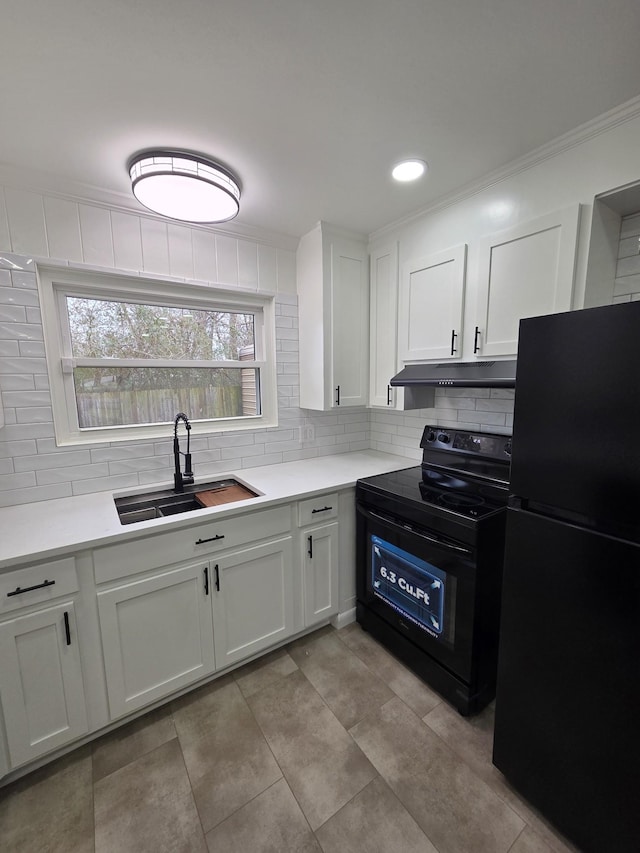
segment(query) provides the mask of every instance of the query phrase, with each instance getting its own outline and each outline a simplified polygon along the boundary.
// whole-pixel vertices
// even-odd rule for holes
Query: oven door
[[[468,684],[472,677],[472,643],[474,627],[474,607],[476,583],[475,551],[467,545],[446,540],[424,527],[405,524],[401,519],[388,517],[358,502],[357,507],[357,589],[358,601],[412,641],[417,646]]]

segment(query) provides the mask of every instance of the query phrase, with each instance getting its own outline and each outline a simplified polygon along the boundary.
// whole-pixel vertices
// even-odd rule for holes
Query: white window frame
[[[97,272],[38,264],[37,269],[45,348],[50,385],[54,425],[57,445],[79,445],[146,439],[167,438],[168,424],[153,424],[79,428],[72,367],[77,366],[71,351],[71,341],[66,304],[66,296],[134,302],[195,310],[253,313],[256,349],[255,360],[241,361],[242,368],[259,370],[261,414],[228,418],[191,420],[194,435],[277,427],[276,349],[275,340],[275,296],[251,293],[241,290],[175,281]],[[221,361],[204,361],[200,362],[157,359],[117,359],[118,366],[168,367],[235,367],[237,362]],[[105,359],[76,359],[83,366],[104,366]]]

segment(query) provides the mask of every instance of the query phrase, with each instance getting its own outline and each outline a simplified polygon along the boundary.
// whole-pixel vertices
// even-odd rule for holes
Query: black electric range
[[[474,713],[494,698],[502,567],[511,446],[509,436],[425,426],[422,438],[423,464],[361,480],[357,484],[357,619],[464,714]]]

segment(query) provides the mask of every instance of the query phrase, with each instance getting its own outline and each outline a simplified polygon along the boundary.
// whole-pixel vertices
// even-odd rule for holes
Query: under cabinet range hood
[[[494,387],[511,388],[515,387],[516,367],[517,362],[513,360],[507,361],[490,361],[459,363],[413,364],[407,366],[389,381],[391,386],[454,387],[484,387],[489,388]]]

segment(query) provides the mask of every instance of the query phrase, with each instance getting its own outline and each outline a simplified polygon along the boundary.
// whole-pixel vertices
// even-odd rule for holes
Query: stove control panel
[[[443,451],[451,453],[455,452],[508,461],[510,460],[512,449],[512,441],[510,436],[506,435],[449,430],[431,426],[427,426],[424,430],[420,446],[424,449]]]

